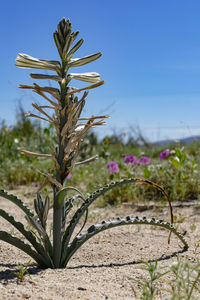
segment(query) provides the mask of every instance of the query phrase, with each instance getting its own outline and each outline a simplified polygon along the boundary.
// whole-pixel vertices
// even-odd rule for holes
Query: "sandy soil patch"
[[[18,283],[16,275],[12,273],[18,271],[18,264],[27,264],[30,258],[14,247],[0,240],[0,299],[39,299],[43,300],[76,299],[86,300],[97,299],[135,299],[133,291],[138,289],[137,283],[131,281],[128,277],[139,279],[147,274],[141,270],[141,260],[150,261],[158,260],[159,266],[168,266],[173,263],[178,254],[181,258],[186,258],[193,262],[197,260],[199,256],[199,248],[195,257],[194,253],[195,245],[200,239],[200,207],[196,206],[175,208],[174,213],[180,221],[185,217],[184,221],[175,225],[185,236],[190,246],[188,251],[182,253],[182,245],[179,241],[176,236],[172,235],[170,246],[167,242],[168,231],[160,229],[156,229],[152,226],[136,225],[130,225],[112,229],[105,231],[94,237],[82,246],[78,252],[74,255],[66,269],[49,270],[39,270],[32,260],[28,269],[31,276],[31,278],[27,275],[22,283]],[[92,207],[89,213],[88,223],[85,228],[92,224],[117,217],[134,216],[149,216],[163,219],[169,221],[168,209],[152,209],[142,212],[138,212],[135,208],[124,206],[113,208],[106,208],[104,209]],[[22,221],[24,217],[22,212],[13,205],[10,201],[0,198],[0,207],[13,214],[15,218]],[[11,192],[18,195],[22,194],[29,204],[32,193],[24,189]],[[13,234],[17,234],[8,223],[1,218],[0,223],[1,230],[7,230]],[[165,287],[166,283],[161,281],[160,285],[162,291]],[[162,300],[162,293],[157,297]]]

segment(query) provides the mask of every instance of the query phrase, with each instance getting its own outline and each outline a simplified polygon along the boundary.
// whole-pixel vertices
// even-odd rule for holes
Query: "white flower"
[[[78,127],[74,130],[77,132],[82,131],[85,127],[85,125],[78,125]]]
[[[68,75],[68,79],[74,79],[83,81],[88,82],[95,83],[99,81],[100,79],[100,74],[95,72],[89,72],[85,73],[69,73]]]
[[[68,65],[66,66],[70,68],[73,67],[81,66],[89,63],[97,59],[102,56],[102,52],[101,54],[100,52],[95,54],[87,56],[86,56],[82,58],[79,58],[71,59]]]
[[[46,60],[35,58],[26,54],[22,53],[19,53],[16,59],[16,66],[23,68],[31,68],[42,69],[46,69],[56,71],[58,67],[59,68],[60,68],[60,64],[58,61]]]

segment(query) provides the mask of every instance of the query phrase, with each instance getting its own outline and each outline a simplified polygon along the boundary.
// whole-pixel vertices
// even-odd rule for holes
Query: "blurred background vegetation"
[[[169,195],[172,200],[183,200],[185,201],[199,198],[200,186],[200,142],[196,140],[184,146],[178,141],[166,145],[160,144],[151,144],[145,139],[139,129],[130,129],[129,133],[114,133],[110,136],[106,136],[103,140],[99,140],[93,130],[85,138],[80,151],[79,157],[79,161],[86,159],[98,153],[99,159],[91,163],[78,166],[73,170],[71,178],[68,181],[69,185],[78,187],[81,191],[90,193],[112,180],[117,180],[121,178],[134,177],[146,178],[162,186]],[[16,117],[16,123],[12,126],[8,126],[4,120],[0,124],[0,164],[1,170],[0,174],[1,188],[13,188],[18,185],[39,185],[43,182],[44,178],[41,173],[47,171],[52,165],[52,161],[45,158],[40,158],[28,157],[22,154],[20,150],[24,149],[35,152],[50,153],[50,148],[54,148],[54,143],[56,143],[54,130],[51,126],[44,128],[40,122],[25,118],[23,107],[19,105]],[[156,201],[164,199],[159,191],[155,190],[148,186],[129,186],[117,188],[105,195],[102,204],[119,204],[122,202]],[[128,164],[124,162],[125,156],[132,155],[138,158],[145,156],[151,159],[150,165],[138,165]],[[119,168],[119,172],[110,174],[106,164],[111,161],[117,162]],[[165,159],[160,160],[160,153],[166,149],[170,149],[171,155]]]

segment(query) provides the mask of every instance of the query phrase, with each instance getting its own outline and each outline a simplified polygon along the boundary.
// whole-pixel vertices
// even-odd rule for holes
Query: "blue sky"
[[[79,69],[74,69],[73,72],[87,72],[92,71],[99,72],[105,81],[105,85],[89,93],[85,114],[109,113],[111,117],[108,121],[106,127],[99,128],[99,134],[111,133],[114,128],[116,132],[129,131],[133,128],[139,126],[144,135],[151,140],[170,138],[179,138],[200,133],[200,1],[196,0],[126,0],[122,1],[106,0],[97,1],[89,0],[64,1],[40,0],[29,1],[21,0],[7,0],[1,5],[0,20],[0,27],[1,45],[0,49],[1,65],[0,80],[1,84],[0,95],[1,108],[0,113],[0,120],[5,119],[8,124],[14,124],[16,115],[16,109],[20,100],[26,111],[33,111],[30,103],[41,100],[34,93],[18,89],[18,83],[29,84],[33,82],[29,77],[30,70],[20,69],[14,66],[17,53],[25,53],[42,59],[59,59],[52,37],[58,23],[62,17],[70,18],[74,31],[80,30],[79,38],[84,38],[84,44],[76,54],[80,57],[101,51],[103,55],[100,59]]]

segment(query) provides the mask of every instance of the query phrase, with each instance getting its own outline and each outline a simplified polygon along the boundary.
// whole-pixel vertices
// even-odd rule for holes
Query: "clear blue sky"
[[[16,109],[19,99],[26,110],[32,110],[31,103],[40,99],[30,91],[23,91],[17,88],[19,83],[28,84],[33,82],[28,76],[31,70],[20,69],[14,66],[17,53],[25,53],[42,59],[58,59],[56,48],[53,41],[52,35],[58,23],[62,17],[70,18],[74,31],[80,30],[79,37],[84,38],[85,42],[77,53],[79,57],[101,51],[104,55],[97,61],[82,67],[79,71],[86,72],[93,71],[101,73],[101,78],[106,81],[105,85],[89,93],[85,114],[109,113],[111,116],[106,127],[98,129],[101,135],[111,131],[113,127],[118,133],[139,125],[145,135],[151,139],[178,138],[200,133],[200,0],[126,0],[122,1],[106,0],[84,0],[68,1],[36,0],[32,1],[18,0],[8,0],[2,2],[0,14],[0,51],[1,65],[0,80],[1,84],[0,93],[0,120],[5,119],[8,125],[15,122]],[[73,69],[74,73],[78,69]]]

